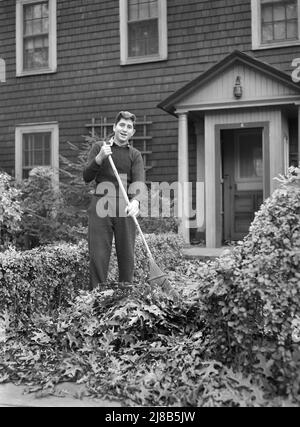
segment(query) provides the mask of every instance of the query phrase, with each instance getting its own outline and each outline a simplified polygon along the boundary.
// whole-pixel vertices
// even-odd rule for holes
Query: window
[[[17,70],[17,76],[47,73],[56,71],[56,0],[17,0],[16,13],[16,48],[17,56],[16,60]]]
[[[23,134],[22,147],[22,178],[28,178],[30,170],[38,166],[51,166],[51,132],[47,132],[43,133],[35,133]]]
[[[237,191],[258,191],[263,190],[264,168],[263,151],[262,130],[253,128],[238,132],[235,135],[235,179]]]
[[[16,151],[16,164],[15,168],[16,172],[16,180],[19,181],[28,177],[31,170],[36,167],[41,166],[51,166],[54,170],[55,176],[55,180],[58,181],[59,153],[59,138],[58,123],[51,123],[49,124],[20,125],[16,129],[15,147]]]
[[[300,44],[300,0],[252,0],[252,45],[253,49],[269,48],[290,45]]]
[[[252,140],[252,136],[250,134],[249,137],[245,136],[238,140],[237,151],[238,149],[238,179],[242,181],[243,179],[248,181],[253,180],[260,180],[263,174],[262,167],[262,143],[258,140]]]
[[[166,0],[120,0],[120,26],[121,48],[121,64],[126,64],[148,62],[167,59],[167,4]]]

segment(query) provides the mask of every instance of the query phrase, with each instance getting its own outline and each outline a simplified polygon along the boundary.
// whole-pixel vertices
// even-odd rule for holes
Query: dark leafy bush
[[[17,232],[19,230],[20,226],[22,211],[19,199],[20,193],[14,186],[12,182],[12,178],[6,173],[0,172],[0,251],[15,243]]]
[[[159,217],[155,218],[147,217],[148,218],[143,218],[139,219],[140,224],[143,231],[143,232],[148,233],[160,234],[165,233],[176,233],[178,230],[178,220],[174,217]]]
[[[200,284],[200,296],[203,317],[206,323],[207,351],[219,360],[237,369],[255,373],[265,378],[270,390],[274,388],[276,392],[289,395],[299,400],[300,384],[300,353],[299,349],[300,295],[300,189],[294,178],[293,185],[287,185],[277,190],[273,194],[262,206],[251,226],[248,236],[229,252],[219,259],[198,270],[198,277]],[[283,184],[289,184],[289,179],[285,176]]]
[[[32,250],[20,252],[13,250],[7,251],[0,255],[0,307],[10,315],[11,320],[15,326],[22,326],[27,324],[33,315],[40,314],[47,314],[51,313],[53,309],[67,304],[74,298],[78,291],[87,283],[88,273],[88,260],[86,242],[76,245],[62,244],[36,248]]]
[[[87,235],[86,218],[84,223],[81,209],[74,210],[70,204],[70,195],[62,183],[60,186],[54,185],[54,177],[51,168],[40,167],[32,170],[28,178],[19,183],[21,204],[23,212],[21,223],[21,229],[17,241],[18,247],[26,249],[55,242],[59,240],[68,242],[75,243],[83,238]]]
[[[143,231],[146,233],[152,233],[156,234],[167,233],[177,233],[178,229],[179,219],[175,216],[174,207],[174,202],[170,200],[163,195],[161,190],[155,188],[155,185],[154,188],[150,187],[144,197],[141,204],[141,216],[139,217],[139,221]],[[172,197],[171,193],[169,197]]]

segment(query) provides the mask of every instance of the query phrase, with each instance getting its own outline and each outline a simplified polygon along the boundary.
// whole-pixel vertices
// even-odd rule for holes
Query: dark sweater
[[[131,183],[140,182],[145,182],[145,176],[143,159],[141,154],[138,150],[131,146],[120,147],[113,143],[112,150],[112,158],[120,175],[127,175],[127,181],[128,187]],[[96,142],[93,146],[89,154],[87,164],[83,172],[83,177],[85,182],[88,183],[94,181],[95,179],[96,185],[103,182],[111,182],[118,189],[119,185],[108,159],[107,157],[99,166],[96,162],[95,159],[101,149],[103,142]]]

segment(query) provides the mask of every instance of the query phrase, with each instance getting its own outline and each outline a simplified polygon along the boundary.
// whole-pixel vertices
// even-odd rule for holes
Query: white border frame
[[[130,58],[128,56],[128,0],[119,0],[120,22],[120,61],[121,65],[126,65],[159,61],[167,60],[168,56],[168,40],[167,17],[167,0],[158,0],[158,9],[159,47],[159,54],[154,56],[146,56]]]
[[[297,0],[298,6],[298,40],[292,41],[274,42],[267,44],[263,44],[261,41],[261,4],[260,0],[251,0],[251,6],[252,28],[252,50],[269,49],[282,47],[289,46],[300,45],[300,0]]]
[[[16,5],[16,73],[17,77],[29,75],[35,75],[52,73],[56,72],[57,68],[57,15],[56,17],[57,9],[57,0],[49,0],[49,55],[48,59],[49,63],[49,67],[43,69],[33,70],[28,70],[24,71],[23,64],[23,6],[26,4],[32,4],[40,2],[40,0],[17,0]]]
[[[22,124],[16,126],[15,133],[15,177],[18,182],[22,181],[23,156],[22,143],[24,134],[30,134],[44,132],[51,132],[51,166],[54,172],[54,183],[58,184],[59,180],[59,126],[57,122],[51,122],[49,123],[44,123]]]

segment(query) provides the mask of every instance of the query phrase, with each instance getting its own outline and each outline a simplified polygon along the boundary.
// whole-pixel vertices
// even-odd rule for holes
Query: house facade
[[[180,192],[181,232],[188,244],[195,229],[204,237],[207,247],[219,247],[226,241],[238,240],[246,234],[255,212],[264,199],[275,189],[274,177],[299,161],[300,145],[300,0],[185,0],[6,0],[0,2],[0,168],[22,180],[33,166],[50,165],[58,172],[60,155],[72,157],[68,142],[79,145],[90,130],[99,134],[108,133],[116,112],[127,109],[137,114],[139,126],[134,145],[142,151],[146,165],[148,182],[178,182],[186,191]]]

